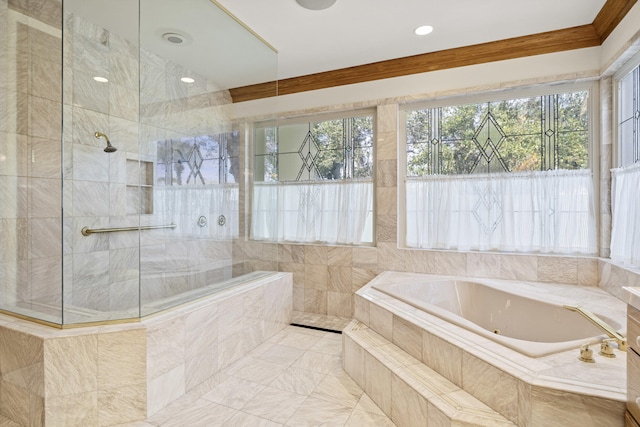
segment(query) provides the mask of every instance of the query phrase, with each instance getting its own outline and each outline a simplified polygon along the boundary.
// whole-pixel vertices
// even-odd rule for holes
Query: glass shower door
[[[37,5],[32,2],[11,2],[0,0],[0,274],[0,311],[16,314],[56,325],[61,323],[62,275],[61,152],[61,66],[62,42],[61,38],[62,8],[60,2],[52,1]]]
[[[141,197],[149,202],[141,216],[142,224],[174,224],[175,228],[141,232],[141,315],[146,315],[211,294],[247,278],[246,274],[258,269],[277,270],[275,257],[268,263],[252,263],[248,256],[245,223],[245,192],[248,166],[245,162],[248,133],[243,125],[235,123],[232,88],[276,80],[277,53],[213,2],[195,0],[171,1],[141,0],[141,49],[140,140],[141,144],[140,177]],[[277,254],[276,246],[271,243],[272,253]]]
[[[138,136],[139,118],[139,4],[134,1],[64,0],[63,55],[63,119],[64,253],[63,257],[64,289],[63,324],[78,324],[120,321],[139,317],[139,202],[128,189],[138,187],[138,161],[140,154]]]
[[[247,240],[250,206],[247,185],[251,172],[250,158],[251,132],[247,124],[235,118],[234,94],[237,88],[276,80],[277,52],[213,2],[194,0],[144,0],[140,3],[129,0],[76,0],[29,2],[0,1],[0,191],[0,234],[4,243],[0,247],[0,310],[59,325],[128,321],[204,295],[247,278],[256,270],[277,270],[277,243],[258,243]]]

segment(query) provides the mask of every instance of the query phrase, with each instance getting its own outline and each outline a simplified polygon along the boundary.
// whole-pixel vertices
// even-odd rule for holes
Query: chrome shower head
[[[117,151],[117,148],[115,147],[111,144],[109,139],[106,134],[96,131],[94,134],[95,138],[99,139],[100,138],[104,138],[106,141],[107,145],[104,149],[105,152],[110,153]]]

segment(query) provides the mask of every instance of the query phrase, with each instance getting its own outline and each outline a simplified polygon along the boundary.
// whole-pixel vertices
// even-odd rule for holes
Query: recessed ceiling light
[[[196,81],[192,78],[188,77],[182,77],[180,80],[185,83],[193,83]]]
[[[428,25],[424,25],[416,28],[414,31],[415,34],[420,36],[429,34],[433,31],[433,27]]]
[[[96,76],[92,78],[97,82],[104,83],[108,82],[108,79],[104,77],[98,76]]]
[[[337,0],[295,0],[301,7],[311,10],[321,10],[326,9],[332,6]]]
[[[165,40],[170,43],[175,44],[182,44],[184,41],[184,36],[180,34],[176,33],[164,33],[162,36],[164,40]]]

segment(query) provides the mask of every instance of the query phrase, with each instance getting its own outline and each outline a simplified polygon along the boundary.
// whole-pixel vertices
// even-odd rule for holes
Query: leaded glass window
[[[620,76],[617,81],[618,85],[617,121],[618,139],[617,168],[611,169],[611,201],[612,223],[610,247],[610,257],[613,262],[635,268],[640,267],[640,214],[639,206],[640,168],[640,69],[638,65],[639,55],[632,59],[631,71],[625,66],[620,72]]]
[[[618,89],[619,91],[618,125],[619,147],[619,166],[630,165],[636,163],[640,160],[640,67],[637,67],[620,80]]]
[[[239,132],[229,132],[212,135],[205,135],[160,141],[157,144],[158,159],[156,176],[157,184],[177,186],[186,185],[202,185],[232,183],[239,183]]]
[[[255,125],[254,176],[250,235],[251,239],[286,242],[359,245],[370,245],[373,241],[373,114],[355,114],[322,120],[285,122],[278,125],[263,124]],[[278,209],[273,209],[274,199]]]
[[[588,128],[588,90],[461,105],[408,110],[406,123],[407,145],[407,176],[414,177],[437,175],[471,174],[564,169],[574,170],[588,168],[589,133]]]
[[[594,254],[597,249],[593,177],[589,165],[589,90],[572,91],[483,102],[406,109],[406,168],[407,180],[403,183],[405,195],[405,243],[408,247],[430,249],[495,251],[539,253]]]
[[[256,128],[255,165],[256,171],[255,180],[289,182],[335,180],[370,178],[372,174],[373,150],[373,116],[366,116],[272,126],[261,126]]]

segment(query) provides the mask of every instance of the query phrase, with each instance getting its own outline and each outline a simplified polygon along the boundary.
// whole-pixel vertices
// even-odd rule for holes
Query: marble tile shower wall
[[[377,107],[376,187],[376,247],[359,247],[283,244],[278,245],[278,267],[280,271],[292,272],[294,280],[293,301],[295,310],[350,318],[353,314],[353,293],[383,271],[388,270],[476,277],[563,283],[602,287],[614,295],[620,297],[622,286],[640,286],[640,274],[611,264],[607,260],[589,257],[444,251],[414,250],[398,248],[397,232],[398,220],[397,196],[398,192],[397,172],[398,164],[398,103],[380,103]],[[609,174],[604,173],[601,183],[602,187],[600,207],[603,217],[602,227],[606,227],[610,217]],[[611,136],[606,132],[601,137],[601,168],[607,170],[610,162]],[[606,106],[602,114],[606,115],[611,101],[610,91],[604,89],[602,99]],[[259,244],[253,243],[252,257],[260,253]],[[600,240],[607,241],[608,231],[604,230]],[[603,247],[601,251],[605,257],[609,248]]]
[[[0,201],[0,233],[2,240],[0,251],[0,304],[12,306],[47,296],[60,297],[62,271],[60,263],[61,247],[61,148],[60,140],[62,116],[61,105],[61,1],[0,1],[0,63],[4,67],[0,79]]]
[[[4,240],[0,250],[0,305],[47,310],[46,320],[60,322],[63,281],[65,303],[91,311],[124,310],[138,305],[138,276],[141,260],[144,298],[145,302],[260,268],[276,269],[273,256],[244,263],[244,258],[253,254],[233,234],[216,232],[183,234],[176,238],[176,230],[144,232],[139,241],[137,233],[81,236],[80,229],[138,225],[167,224],[181,219],[163,182],[144,182],[152,187],[152,213],[131,216],[132,191],[126,191],[140,182],[135,170],[138,160],[152,165],[159,160],[156,142],[231,131],[228,108],[231,102],[228,92],[219,90],[211,81],[199,78],[189,87],[178,80],[189,71],[140,48],[130,41],[71,14],[62,15],[61,1],[33,0],[28,2],[0,1],[0,35],[0,58],[7,71],[0,79],[0,228]],[[243,229],[243,183],[238,183],[230,226]],[[94,138],[94,131],[106,133],[119,151],[107,155],[103,150],[105,141]],[[208,216],[212,226],[220,211],[212,207],[210,212],[197,212]],[[202,272],[213,259],[221,268]],[[167,268],[185,270],[183,275],[166,274]],[[97,75],[108,78],[110,82],[101,84],[92,79]],[[239,169],[244,171],[244,159],[241,152]],[[64,321],[83,321],[68,317]]]
[[[65,301],[74,306],[101,312],[134,309],[138,306],[138,272],[142,280],[140,299],[144,303],[204,285],[206,281],[231,276],[231,241],[214,239],[206,234],[180,234],[173,230],[144,231],[139,238],[137,233],[117,233],[82,236],[81,229],[132,226],[174,223],[179,216],[164,184],[153,179],[154,167],[159,160],[157,142],[225,131],[229,128],[228,112],[229,96],[202,78],[190,87],[178,80],[189,72],[167,60],[138,47],[135,43],[97,26],[76,15],[66,14],[64,21],[65,28],[64,47],[65,186],[64,197],[65,218],[64,273]],[[198,269],[213,259],[226,261],[227,269],[204,273]],[[93,137],[96,130],[107,134],[118,152],[108,154],[103,151],[105,141]],[[97,75],[107,78],[109,83],[98,83],[92,78]],[[139,197],[138,191],[151,191],[150,195]],[[170,274],[177,270],[186,274]],[[143,165],[139,170],[137,160]]]

